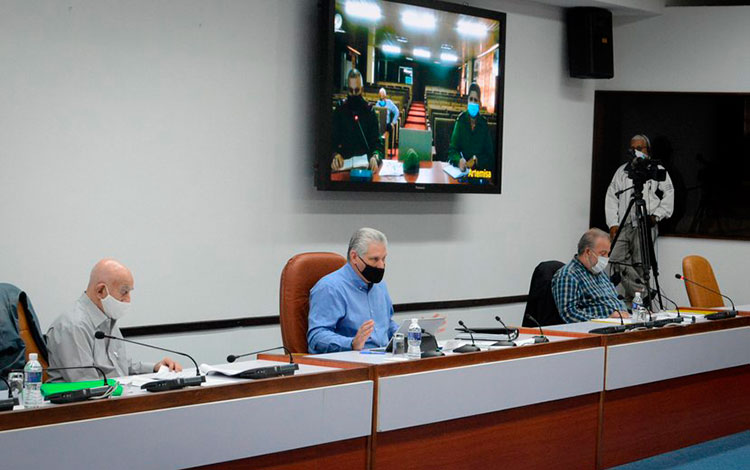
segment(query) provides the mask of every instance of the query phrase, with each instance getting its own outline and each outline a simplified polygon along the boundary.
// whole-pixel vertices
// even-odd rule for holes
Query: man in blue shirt
[[[398,125],[399,114],[399,110],[397,106],[387,97],[387,93],[385,88],[379,88],[379,101],[376,102],[377,106],[387,108],[387,117],[386,122],[389,127],[388,130],[392,134],[395,126]]]
[[[348,262],[340,269],[320,279],[310,291],[310,305],[307,337],[309,353],[324,353],[385,346],[399,326],[392,320],[393,306],[385,284],[381,282],[385,269],[385,260],[387,256],[387,240],[384,234],[372,228],[361,228],[354,233],[350,240],[347,255]]]
[[[627,311],[607,273],[603,272],[608,262],[607,256],[610,249],[609,234],[599,229],[593,228],[585,232],[579,241],[577,255],[566,265],[556,272],[552,279],[552,293],[562,319],[567,323],[586,321],[597,318],[615,317],[619,318],[620,313],[624,319],[628,317]]]

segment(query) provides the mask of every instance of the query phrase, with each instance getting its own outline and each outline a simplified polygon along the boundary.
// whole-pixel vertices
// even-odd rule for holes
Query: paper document
[[[468,169],[462,172],[459,168],[451,165],[447,165],[443,167],[443,169],[448,175],[455,179],[458,179],[467,175],[468,175],[469,171]]]
[[[349,171],[353,169],[369,169],[369,159],[366,153],[358,156],[354,156],[348,159],[345,159],[343,166],[339,169],[334,171]]]
[[[404,175],[403,167],[403,163],[398,161],[392,160],[383,160],[382,165],[379,172],[379,176],[383,177],[390,176],[400,176]]]

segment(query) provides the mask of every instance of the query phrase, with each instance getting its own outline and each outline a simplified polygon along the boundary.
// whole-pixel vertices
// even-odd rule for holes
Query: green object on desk
[[[44,383],[41,387],[42,396],[47,396],[52,394],[89,388],[103,386],[103,380],[94,380],[92,381],[68,382],[62,382]],[[115,379],[107,379],[108,385],[117,387],[111,396],[119,396],[122,394],[123,388]]]

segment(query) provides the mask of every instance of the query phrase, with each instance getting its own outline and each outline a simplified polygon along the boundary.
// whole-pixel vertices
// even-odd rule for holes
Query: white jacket
[[[605,201],[605,208],[606,222],[608,227],[619,225],[630,202],[633,190],[630,189],[617,196],[617,192],[633,186],[633,182],[624,171],[627,163],[622,165],[617,169],[607,190]],[[666,174],[666,180],[658,183],[652,180],[645,182],[644,186],[643,195],[648,215],[653,215],[658,221],[668,218],[672,215],[674,207],[674,188],[669,174]],[[655,194],[658,188],[663,194],[661,199]],[[631,216],[635,209],[631,208],[629,219],[633,220]],[[665,168],[659,164],[659,169]]]

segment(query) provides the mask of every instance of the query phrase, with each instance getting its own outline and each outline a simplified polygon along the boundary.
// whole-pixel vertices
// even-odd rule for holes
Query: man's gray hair
[[[373,228],[363,227],[354,232],[350,240],[347,252],[347,260],[349,260],[351,251],[353,250],[361,257],[365,256],[371,243],[376,242],[387,246],[387,238],[383,233]]]
[[[600,238],[609,238],[608,234],[602,230],[598,228],[591,228],[585,232],[579,240],[577,250],[577,254],[580,255],[588,248],[593,250],[597,239]]]
[[[649,138],[644,134],[637,134],[632,137],[630,141],[631,143],[636,140],[641,140],[645,142],[650,153],[651,151],[651,143]]]

